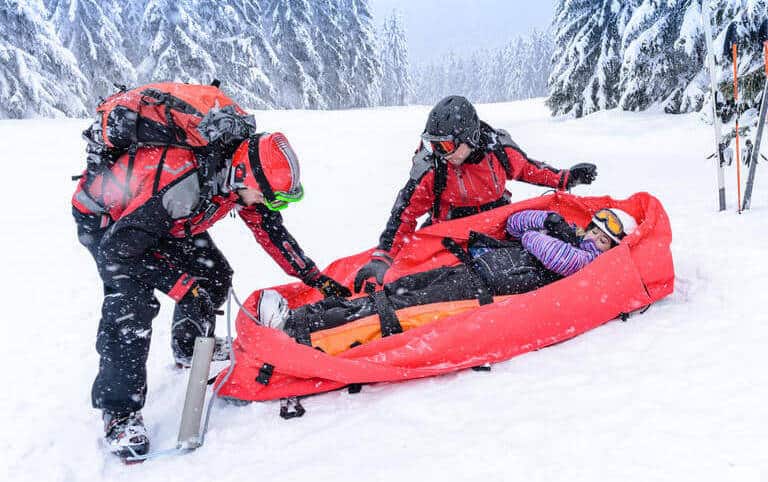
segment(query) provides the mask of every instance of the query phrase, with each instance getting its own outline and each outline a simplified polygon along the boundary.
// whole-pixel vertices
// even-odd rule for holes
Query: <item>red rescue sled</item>
[[[524,209],[556,210],[569,221],[585,226],[598,208],[615,207],[634,215],[639,227],[617,247],[603,254],[585,268],[573,275],[529,293],[498,298],[495,303],[446,313],[435,321],[386,338],[377,338],[334,355],[300,344],[280,331],[258,326],[241,309],[236,321],[238,336],[234,343],[235,364],[228,379],[219,376],[220,396],[243,400],[268,400],[319,393],[352,384],[404,380],[438,375],[490,363],[494,363],[574,337],[619,316],[643,308],[673,292],[674,272],[670,249],[671,230],[668,218],[660,202],[648,193],[638,193],[625,200],[615,200],[609,197],[580,197],[558,193],[519,202],[480,214],[431,226],[416,232],[398,255],[385,280],[390,281],[407,274],[458,263],[456,258],[443,248],[442,239],[446,236],[465,243],[471,230],[501,238],[508,215]],[[356,271],[369,260],[370,250],[334,262],[324,272],[351,288]],[[322,295],[301,283],[293,283],[274,288],[286,297],[292,308],[319,300]],[[243,306],[254,314],[257,290],[246,301]]]

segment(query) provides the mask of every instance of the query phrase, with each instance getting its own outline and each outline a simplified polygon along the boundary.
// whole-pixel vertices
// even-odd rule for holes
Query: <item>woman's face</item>
[[[602,252],[609,250],[612,246],[613,242],[604,232],[597,227],[594,226],[585,233],[584,240],[589,240],[593,241],[597,248]]]

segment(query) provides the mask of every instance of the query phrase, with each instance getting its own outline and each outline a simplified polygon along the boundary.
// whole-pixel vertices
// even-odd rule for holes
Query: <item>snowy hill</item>
[[[278,402],[216,407],[205,447],[189,455],[125,467],[99,449],[101,428],[98,413],[90,408],[89,389],[98,364],[94,344],[102,293],[93,261],[77,241],[68,201],[75,186],[68,178],[82,169],[84,120],[0,121],[0,161],[4,168],[2,196],[3,220],[2,328],[5,333],[5,388],[0,395],[0,424],[4,433],[0,455],[0,479],[10,481],[244,481],[376,481],[380,480],[461,481],[755,481],[768,479],[768,374],[768,315],[763,304],[763,287],[767,285],[768,167],[759,165],[751,212],[735,214],[735,168],[728,170],[728,211],[718,214],[714,162],[705,158],[713,150],[712,129],[695,116],[606,111],[578,120],[550,119],[543,100],[478,106],[481,118],[508,130],[528,154],[562,168],[584,160],[598,163],[599,177],[593,186],[575,188],[575,194],[624,196],[646,190],[661,199],[672,221],[676,293],[625,323],[613,321],[576,339],[496,365],[490,373],[466,372],[407,383],[366,386],[359,395],[335,392],[306,399],[306,417],[286,422],[278,417]],[[285,224],[319,265],[375,245],[396,194],[407,179],[411,157],[429,107],[344,111],[275,111],[255,113],[261,129],[285,132],[301,158],[306,199],[284,212]],[[174,445],[187,375],[174,369],[168,344],[172,302],[162,297],[163,308],[155,324],[149,363],[149,397],[144,413],[156,449]],[[235,269],[235,288],[242,297],[259,287],[285,282],[286,277],[238,220],[227,218],[213,229],[213,236]],[[539,194],[544,189],[510,183],[515,200]]]

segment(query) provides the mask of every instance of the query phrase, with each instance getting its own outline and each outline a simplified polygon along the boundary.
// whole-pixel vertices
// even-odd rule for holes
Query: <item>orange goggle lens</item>
[[[608,209],[601,209],[595,213],[594,217],[601,222],[601,223],[612,235],[619,237],[623,237],[624,231],[622,222],[617,215]]]
[[[457,143],[452,135],[444,136],[435,136],[423,133],[421,137],[423,146],[429,153],[443,156],[451,153],[455,151],[457,147]]]
[[[432,141],[431,144],[434,151],[440,154],[446,155],[451,153],[456,150],[456,146],[454,141]]]

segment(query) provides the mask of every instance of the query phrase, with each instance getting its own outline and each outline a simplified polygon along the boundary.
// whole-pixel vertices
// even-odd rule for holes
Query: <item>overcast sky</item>
[[[369,0],[377,28],[381,28],[384,19],[390,15],[393,9],[399,10],[403,17],[408,38],[411,61],[422,62],[432,57],[454,50],[458,53],[469,52],[482,47],[499,47],[515,36],[529,32],[534,27],[547,28],[552,21],[555,0]]]

